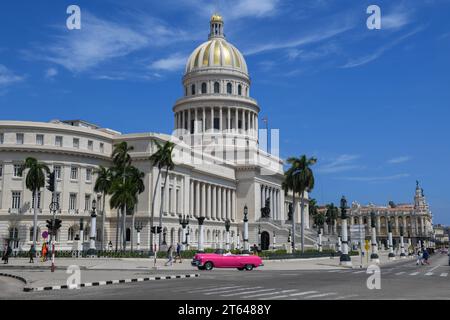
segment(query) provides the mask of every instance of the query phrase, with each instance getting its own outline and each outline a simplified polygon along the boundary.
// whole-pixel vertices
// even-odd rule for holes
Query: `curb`
[[[191,278],[195,278],[199,277],[199,274],[188,274],[184,275],[160,276],[142,278],[138,278],[118,280],[111,280],[94,282],[86,283],[81,283],[77,289],[85,287],[91,287],[109,285],[125,283],[142,282],[146,281],[167,280],[174,279]],[[35,287],[26,287],[22,290],[26,292],[45,291],[66,289],[73,289],[68,287],[68,285],[55,285],[57,286]]]
[[[27,280],[25,278],[15,275],[4,273],[0,273],[0,276],[8,277],[17,279],[21,281],[25,284],[27,284]]]

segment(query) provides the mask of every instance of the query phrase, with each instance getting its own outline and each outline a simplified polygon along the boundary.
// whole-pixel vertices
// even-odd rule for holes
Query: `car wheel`
[[[206,262],[204,266],[204,269],[209,271],[213,269],[213,264],[210,262]]]
[[[245,264],[245,268],[248,272],[249,271],[253,270],[253,265],[247,264],[246,266]]]

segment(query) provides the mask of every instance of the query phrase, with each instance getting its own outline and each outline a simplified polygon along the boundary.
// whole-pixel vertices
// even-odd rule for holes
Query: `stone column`
[[[375,213],[372,212],[371,215],[371,219],[372,237],[371,241],[372,249],[372,253],[370,257],[371,261],[372,262],[377,263],[381,262],[380,261],[378,254],[378,248],[376,234],[375,214]]]
[[[392,229],[391,223],[389,220],[388,225],[388,239],[389,251],[388,258],[391,259],[395,259],[395,255],[394,253],[393,246]]]
[[[231,132],[231,108],[228,107],[227,110],[227,132]]]
[[[403,226],[401,226],[400,229],[400,240],[401,252],[400,257],[402,258],[406,258],[406,255],[404,245],[404,239]]]
[[[222,219],[222,199],[221,188],[219,185],[217,188],[218,195],[217,193],[217,207],[218,211],[217,214],[218,220]]]
[[[235,132],[238,133],[238,113],[239,115],[238,111],[238,108],[235,108]]]
[[[202,183],[201,186],[201,216],[204,217],[206,216],[206,187],[205,183]]]
[[[216,187],[214,184],[212,187],[212,218],[216,220],[217,220],[217,203],[216,198],[217,192]]]
[[[195,217],[199,217],[201,216],[200,205],[200,183],[199,181],[195,181]]]
[[[232,212],[232,221],[236,221],[236,194],[235,190],[232,190],[232,204],[231,208]]]
[[[207,186],[207,198],[206,215],[207,219],[211,219],[211,186],[209,183]]]
[[[187,133],[191,134],[192,130],[191,123],[191,110],[187,110],[188,114],[188,125],[187,123],[188,130],[189,132]]]
[[[198,222],[199,226],[198,246],[198,251],[200,252],[204,252],[204,222],[205,218],[203,217],[197,217]]]
[[[228,189],[226,190],[227,196],[227,213],[226,218],[230,220],[231,220],[232,216],[231,215],[231,194],[230,189]]]
[[[198,112],[196,107],[194,110],[194,134],[197,134],[199,130],[198,129]]]
[[[379,214],[376,218],[377,224],[377,233],[379,234],[381,230],[381,222]]]

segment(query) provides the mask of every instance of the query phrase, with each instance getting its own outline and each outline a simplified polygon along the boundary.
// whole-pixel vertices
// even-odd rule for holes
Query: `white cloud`
[[[230,13],[230,18],[239,18],[251,16],[259,17],[263,17],[272,15],[276,13],[279,0],[241,0],[237,2],[235,0],[232,5],[232,9]]]
[[[410,14],[407,12],[395,12],[387,15],[383,15],[381,19],[381,28],[384,29],[398,29],[412,22],[412,18]]]
[[[46,70],[45,74],[45,78],[50,79],[56,76],[57,74],[58,76],[58,70],[55,68],[50,68]]]
[[[12,71],[5,66],[0,64],[0,88],[3,88],[13,84],[16,83],[23,81],[26,77],[17,75]]]
[[[345,65],[341,66],[341,68],[352,68],[361,66],[373,61],[377,59],[382,56],[385,52],[389,50],[406,39],[423,30],[423,27],[418,27],[412,31],[396,39],[385,45],[380,47],[376,50],[372,54],[368,55],[348,61]]]
[[[355,160],[359,159],[361,157],[358,155],[350,155],[344,154],[337,157],[337,158],[330,162],[321,166],[317,169],[317,172],[326,174],[329,173],[334,173],[347,171],[352,170],[365,168],[363,166],[356,164],[355,165]]]
[[[412,159],[410,158],[412,157],[406,156],[403,156],[399,157],[393,158],[387,161],[390,164],[397,164],[406,162]]]
[[[267,43],[260,45],[255,46],[243,52],[247,55],[251,55],[274,50],[295,48],[301,46],[309,44],[323,41],[338,35],[351,29],[353,27],[347,23],[343,23],[345,24],[341,26],[330,26],[325,29],[311,31],[310,33],[298,38],[284,41],[277,42]],[[293,55],[302,53],[299,51],[292,51]]]
[[[335,179],[342,180],[352,181],[365,182],[379,182],[395,180],[399,179],[404,178],[410,177],[410,174],[397,174],[395,175],[386,176],[366,177],[345,177],[337,178]]]
[[[186,64],[188,57],[178,53],[174,54],[169,56],[170,57],[160,59],[155,61],[151,63],[150,68],[154,70],[175,71],[183,68]]]

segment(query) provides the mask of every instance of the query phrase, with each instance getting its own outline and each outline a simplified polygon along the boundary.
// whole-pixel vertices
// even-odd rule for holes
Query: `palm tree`
[[[331,226],[332,233],[334,234],[335,231],[336,221],[338,217],[339,211],[337,207],[336,208],[332,202],[331,204],[327,205],[326,218],[327,223],[330,227]]]
[[[103,204],[102,205],[102,229],[101,250],[105,250],[105,245],[104,241],[105,237],[105,224],[106,218],[105,214],[106,214],[105,210],[106,196],[110,191],[112,185],[113,179],[112,171],[109,169],[102,166],[96,171],[98,175],[95,183],[94,190],[97,193],[102,193]]]
[[[33,205],[34,209],[33,226],[33,244],[36,249],[37,231],[37,214],[38,198],[38,194],[41,188],[45,187],[46,173],[49,173],[50,171],[47,165],[39,162],[34,158],[28,157],[25,161],[24,165],[22,166],[21,171],[28,169],[28,172],[26,178],[26,185],[27,189],[33,193],[34,201]]]
[[[314,175],[311,166],[317,162],[317,158],[307,158],[306,155],[303,155],[299,158],[291,157],[286,160],[291,166],[287,172],[288,179],[287,184],[292,186],[291,190],[293,190],[295,200],[295,192],[300,193],[301,209],[301,251],[304,252],[304,231],[305,227],[304,222],[304,208],[305,192],[311,192],[314,187]]]
[[[161,196],[160,212],[159,221],[159,225],[162,226],[162,215],[164,199],[165,189],[167,181],[168,175],[168,171],[173,169],[174,165],[172,158],[172,154],[175,144],[169,141],[167,141],[163,146],[159,142],[155,141],[157,148],[156,152],[151,155],[150,160],[152,163],[152,165],[158,168],[158,173],[155,187],[154,188],[152,200],[151,218],[150,225],[152,230],[154,223],[154,219],[155,203],[156,193],[159,188],[157,187],[158,185],[162,170],[166,167],[166,172],[165,181]],[[152,251],[153,245],[152,236],[150,239],[150,247]],[[159,240],[159,245],[161,245],[161,234]]]
[[[133,180],[134,190],[133,190],[136,194],[136,195],[140,194],[145,191],[145,187],[144,182],[145,173],[136,168],[136,167],[131,166],[127,168],[127,178]],[[135,204],[130,210],[132,212],[131,237],[131,250],[133,250],[133,231],[135,218],[135,214],[137,210],[138,197],[137,200]],[[126,243],[126,237],[125,239],[125,245]],[[124,222],[125,223],[125,219]],[[125,228],[125,224],[124,225]]]
[[[114,144],[114,149],[112,155],[114,167],[112,169],[113,179],[114,181],[119,179],[122,180],[122,184],[125,184],[125,172],[127,167],[130,166],[132,161],[129,152],[135,149],[131,146],[128,146],[127,142],[121,142],[115,145]],[[122,210],[126,210],[126,208],[122,208],[114,207],[119,209],[117,213],[116,236],[116,251],[117,251],[119,235],[119,222],[120,210],[124,215],[123,220],[126,221],[126,213]],[[124,239],[126,239],[126,231],[122,228],[121,231]],[[121,227],[125,227],[125,223],[124,221]]]

